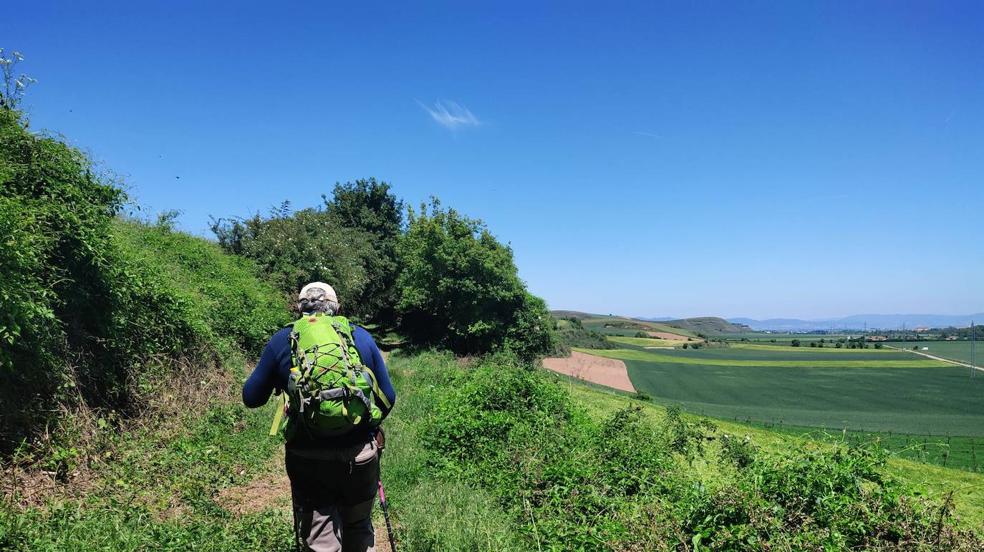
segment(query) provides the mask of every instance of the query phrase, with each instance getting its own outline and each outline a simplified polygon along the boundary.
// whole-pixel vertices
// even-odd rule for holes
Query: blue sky
[[[481,218],[514,249],[521,275],[552,307],[645,316],[703,315],[816,318],[866,312],[984,312],[984,256],[979,225],[984,199],[984,5],[972,2],[771,2],[440,3],[316,2],[33,2],[20,3],[0,20],[0,46],[25,53],[24,70],[39,80],[25,102],[34,128],[59,133],[121,178],[145,213],[179,208],[181,228],[206,236],[209,216],[246,216],[289,199],[295,207],[315,205],[335,182],[371,176],[389,181],[413,205],[433,195],[470,216]]]

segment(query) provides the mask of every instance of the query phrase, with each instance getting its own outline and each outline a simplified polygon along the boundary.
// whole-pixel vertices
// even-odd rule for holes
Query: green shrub
[[[578,325],[560,329],[555,332],[555,355],[560,356],[568,356],[571,348],[608,349],[616,348],[615,344],[609,341],[605,335],[595,331],[583,328],[579,323]]]

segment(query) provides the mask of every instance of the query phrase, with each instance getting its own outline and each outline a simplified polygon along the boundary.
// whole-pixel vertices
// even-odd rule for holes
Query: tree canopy
[[[470,219],[452,209],[444,210],[435,199],[429,207],[422,205],[419,211],[410,210],[407,230],[399,242],[398,251],[402,268],[397,283],[401,332],[418,345],[447,347],[459,354],[475,354],[489,352],[501,344],[524,357],[531,357],[550,349],[549,316],[543,301],[529,294],[519,276],[509,247],[497,241],[481,221]]]

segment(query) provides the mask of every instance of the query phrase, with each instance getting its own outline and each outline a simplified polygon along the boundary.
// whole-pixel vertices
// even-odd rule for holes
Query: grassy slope
[[[890,459],[889,466],[891,473],[911,483],[931,497],[942,497],[952,490],[957,514],[969,527],[984,527],[984,474],[978,474],[900,459]],[[579,384],[573,382],[570,387],[574,396],[593,414],[602,416],[628,404],[641,405],[646,413],[654,418],[663,415],[664,410],[661,406],[638,401],[619,393]],[[723,431],[742,436],[747,435],[757,444],[765,449],[778,452],[797,448],[809,441],[802,437],[788,435],[723,420],[713,421]],[[706,465],[702,469],[711,469]]]
[[[215,499],[223,489],[244,483],[269,471],[272,457],[280,453],[279,442],[265,436],[271,413],[269,408],[248,412],[235,402],[235,397],[227,396],[203,413],[192,413],[164,428],[156,425],[139,428],[122,435],[108,457],[92,466],[88,481],[75,483],[73,487],[54,493],[42,504],[23,509],[4,503],[0,513],[0,548],[7,550],[101,550],[112,551],[145,550],[290,550],[290,519],[284,510],[270,509],[236,516],[219,506]]]
[[[745,329],[718,317],[696,317],[684,319],[674,320],[666,322],[667,325],[696,333],[701,333],[705,335],[730,335],[740,333]]]
[[[640,331],[664,332],[692,338],[696,338],[697,334],[689,330],[660,323],[643,321],[635,319],[620,317],[598,317],[581,319],[585,328],[608,335],[634,336]],[[606,325],[614,325],[626,327],[606,327]]]
[[[249,411],[238,405],[235,393],[228,393],[204,413],[190,412],[166,427],[144,426],[121,437],[111,456],[96,464],[82,495],[56,494],[44,505],[16,511],[5,505],[0,512],[0,548],[12,550],[258,550],[288,550],[290,545],[290,518],[283,501],[242,513],[233,513],[234,506],[217,500],[223,489],[242,486],[282,469],[274,462],[281,452],[278,440],[266,436],[272,407]],[[396,357],[389,362],[401,402],[388,422],[389,446],[383,461],[385,482],[403,551],[506,550],[525,549],[531,546],[509,520],[514,513],[503,512],[487,494],[465,481],[436,477],[417,431],[428,414],[427,390],[418,387],[412,377],[420,362],[446,362],[448,371],[457,367],[454,360],[431,357]],[[890,470],[937,498],[953,488],[958,515],[968,524],[984,523],[984,476],[893,459]],[[662,416],[663,408],[634,400],[625,395],[567,382],[573,395],[592,415],[605,416],[626,404],[641,405],[648,416]],[[789,450],[805,443],[805,439],[722,421],[715,422],[722,431],[750,436],[758,445],[773,451]],[[700,462],[692,467],[713,476],[717,467]]]

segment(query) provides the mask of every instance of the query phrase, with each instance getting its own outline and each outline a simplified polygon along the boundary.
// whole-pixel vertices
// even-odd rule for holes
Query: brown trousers
[[[291,484],[297,545],[301,550],[319,552],[375,552],[375,540],[371,517],[379,475],[379,463],[375,441],[346,448],[314,451],[299,451],[288,449],[286,453],[286,468]]]

